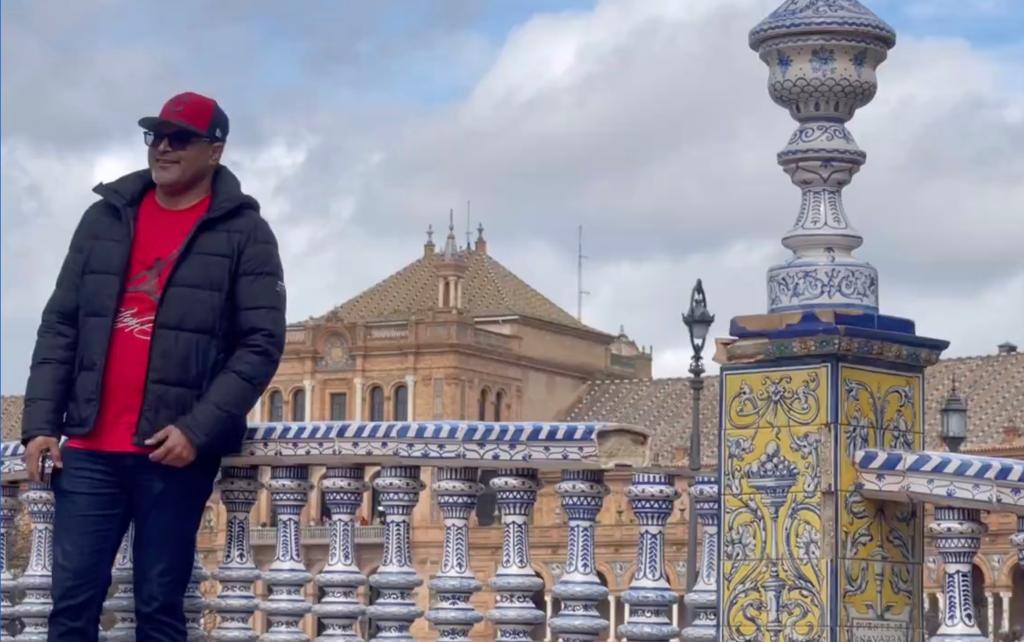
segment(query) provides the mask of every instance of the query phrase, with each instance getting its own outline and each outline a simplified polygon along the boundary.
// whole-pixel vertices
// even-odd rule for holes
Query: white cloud
[[[278,232],[285,260],[293,321],[323,312],[420,255],[426,223],[443,224],[449,206],[461,210],[468,198],[497,258],[574,313],[576,225],[586,226],[585,322],[612,332],[622,323],[638,343],[654,344],[656,375],[683,375],[690,355],[681,315],[694,279],[703,277],[717,321],[712,331],[725,335],[730,316],[764,311],[764,270],[786,257],[778,239],[795,217],[800,195],[773,161],[795,124],[765,93],[766,69],[746,44],[746,31],[772,9],[772,0],[665,2],[604,1],[593,10],[539,15],[515,28],[503,43],[487,43],[461,29],[427,37],[431,74],[477,75],[463,96],[428,104],[361,91],[374,73],[382,85],[404,65],[423,70],[420,49],[387,45],[387,63],[373,68],[375,50],[334,43],[338,35],[308,21],[281,18],[280,42],[266,42],[247,30],[209,76],[178,61],[148,65],[144,52],[119,68],[114,44],[76,56],[85,62],[51,79],[37,69],[68,55],[31,29],[12,42],[5,24],[4,110],[3,168],[3,390],[12,393],[22,388],[35,323],[78,212],[91,200],[91,184],[143,161],[137,133],[109,145],[109,133],[132,130],[138,107],[162,98],[163,87],[206,85],[227,105],[237,105],[228,159]],[[902,37],[879,71],[879,96],[849,124],[869,159],[846,192],[849,215],[867,239],[858,254],[881,269],[882,311],[915,318],[921,332],[953,340],[950,354],[989,352],[1002,340],[1023,341],[1024,263],[1020,250],[1024,201],[1024,87],[1024,61],[973,46],[961,38]],[[29,119],[32,104],[52,105],[41,115],[68,114],[57,133]],[[283,48],[291,37],[302,46],[296,67],[265,52]],[[8,75],[11,57],[38,56],[23,72]],[[103,73],[89,71],[98,59],[109,65]]]

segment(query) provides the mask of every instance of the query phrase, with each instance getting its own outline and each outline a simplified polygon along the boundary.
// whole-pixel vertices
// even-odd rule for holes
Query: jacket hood
[[[220,216],[242,207],[259,211],[259,204],[254,198],[242,192],[240,181],[226,166],[219,166],[213,177],[211,205],[205,218]],[[120,208],[138,204],[146,193],[155,186],[149,168],[130,173],[112,182],[99,184],[92,190],[105,200]]]

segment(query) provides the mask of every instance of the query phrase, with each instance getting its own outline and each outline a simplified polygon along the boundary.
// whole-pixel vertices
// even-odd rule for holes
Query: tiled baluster
[[[7,548],[8,541],[12,541],[14,525],[19,506],[17,485],[3,485],[0,489],[2,493],[2,504],[0,504],[0,640],[8,640],[9,636],[6,630],[13,618],[13,595],[16,588],[16,581],[8,565]]]
[[[303,594],[305,585],[312,579],[312,575],[307,571],[303,560],[299,519],[301,511],[306,503],[310,486],[308,479],[308,466],[272,466],[268,486],[277,520],[275,558],[263,576],[269,590],[269,598],[260,604],[260,608],[267,616],[267,632],[259,638],[264,642],[306,642],[308,637],[301,628],[302,619],[311,609],[312,605]]]
[[[930,637],[931,642],[981,642],[985,640],[978,627],[973,606],[973,562],[981,544],[981,537],[987,530],[987,526],[981,522],[980,511],[976,509],[936,506],[935,511],[935,521],[927,528],[933,537],[934,546],[944,562],[945,608],[941,616],[941,624],[935,636]]]
[[[226,511],[226,535],[222,561],[213,575],[220,585],[219,594],[210,604],[217,614],[217,626],[210,637],[217,642],[254,642],[258,636],[253,632],[250,619],[258,604],[253,591],[253,583],[261,576],[254,563],[250,540],[250,512],[256,501],[260,485],[257,479],[258,467],[224,466],[218,484],[221,499]]]
[[[1017,515],[1017,533],[1009,537],[1011,542],[1017,550],[1019,566],[1024,569],[1024,515]]]
[[[437,470],[438,478],[431,487],[444,520],[444,545],[440,571],[428,584],[436,599],[425,617],[439,630],[439,639],[448,642],[469,642],[469,630],[484,618],[469,605],[472,594],[480,590],[482,586],[473,574],[470,566],[469,535],[468,520],[484,487],[477,481],[478,468],[441,468]]]
[[[325,642],[359,642],[362,638],[356,634],[354,626],[365,610],[357,595],[358,588],[366,583],[366,578],[359,570],[355,556],[355,530],[354,515],[362,504],[364,494],[368,487],[364,479],[364,468],[360,466],[328,468],[320,482],[325,504],[329,507],[331,516],[327,565],[315,579],[316,584],[324,589],[324,596],[320,603],[313,607],[313,611],[324,625],[324,631],[318,640]]]
[[[694,614],[691,625],[681,632],[682,642],[710,642],[718,639],[718,567],[719,493],[718,478],[708,476],[697,476],[689,490],[695,515],[690,517],[699,519],[703,531],[701,556],[698,579],[692,591],[685,595],[684,600],[686,605]]]
[[[416,466],[384,466],[372,485],[378,493],[380,505],[384,513],[385,529],[383,560],[377,572],[369,578],[370,585],[378,591],[379,597],[375,603],[366,608],[366,612],[377,628],[377,635],[372,640],[379,642],[415,642],[409,633],[412,623],[423,614],[423,610],[416,606],[414,591],[423,582],[415,573],[411,551],[411,514],[424,486],[420,478],[420,468]]]
[[[563,509],[568,519],[568,539],[565,570],[552,591],[561,602],[561,612],[549,622],[552,633],[564,642],[590,642],[605,638],[610,623],[602,618],[598,610],[598,604],[607,601],[608,589],[602,585],[597,575],[595,564],[595,522],[609,488],[603,483],[603,471],[565,470],[555,489],[561,497]]]
[[[531,595],[543,588],[544,583],[531,567],[528,537],[529,517],[536,500],[540,485],[536,469],[526,468],[502,469],[498,476],[491,480],[491,486],[496,492],[496,504],[503,522],[503,548],[499,568],[489,584],[496,595],[496,607],[487,613],[487,617],[497,628],[496,642],[520,642],[530,639],[531,628],[545,621],[545,613],[534,606]]]
[[[184,598],[184,609],[186,621],[187,638],[188,642],[203,640],[205,633],[202,620],[204,610],[209,606],[209,602],[203,598],[200,588],[202,583],[211,576],[202,565],[197,552],[194,558],[193,568]]]
[[[133,557],[134,537],[134,524],[130,523],[123,537],[115,558],[112,573],[112,581],[115,587],[114,594],[104,603],[104,608],[115,615],[115,624],[110,630],[103,633],[101,637],[109,642],[134,642],[136,626],[135,613]]]
[[[48,484],[30,482],[19,498],[26,507],[31,523],[31,546],[29,560],[26,570],[17,583],[17,588],[26,592],[23,601],[14,608],[14,616],[23,620],[24,628],[16,638],[19,642],[45,642],[48,628],[47,619],[52,608],[51,591],[53,563],[53,541],[54,495]]]
[[[629,641],[665,642],[680,635],[678,628],[672,624],[670,612],[678,600],[676,594],[672,591],[665,572],[665,526],[673,510],[673,505],[679,495],[671,475],[652,473],[635,473],[627,494],[640,529],[637,547],[636,568],[630,587],[621,598],[629,606],[626,623],[619,627],[618,636]]]

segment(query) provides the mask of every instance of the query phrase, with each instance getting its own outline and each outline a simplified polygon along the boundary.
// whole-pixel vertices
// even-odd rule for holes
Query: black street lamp
[[[967,418],[967,404],[956,388],[956,380],[954,375],[951,389],[947,396],[941,409],[941,428],[940,437],[950,452],[958,453],[967,436],[968,423]]]
[[[692,423],[690,436],[689,467],[692,472],[691,483],[701,470],[700,422],[700,400],[704,382],[702,378],[704,371],[702,354],[710,327],[714,321],[714,316],[707,308],[707,299],[700,279],[698,279],[691,293],[689,308],[682,318],[688,330],[693,353],[689,369],[691,375],[690,384],[693,393],[692,404]],[[687,592],[691,591],[696,583],[698,571],[697,566],[697,521],[691,498],[688,525],[688,533],[686,581]],[[691,613],[687,612],[687,621],[692,620]]]

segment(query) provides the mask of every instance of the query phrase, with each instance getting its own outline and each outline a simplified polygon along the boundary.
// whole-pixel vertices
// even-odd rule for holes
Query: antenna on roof
[[[468,251],[471,246],[471,231],[470,208],[470,202],[471,201],[467,200],[466,223],[466,250]]]
[[[578,258],[577,308],[577,320],[582,323],[582,303],[584,295],[588,295],[591,293],[583,289],[583,261],[587,258],[583,253],[583,227],[581,223],[578,228]]]

